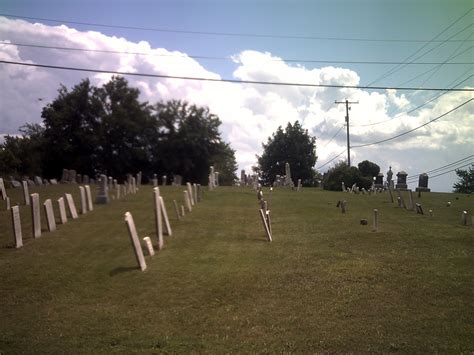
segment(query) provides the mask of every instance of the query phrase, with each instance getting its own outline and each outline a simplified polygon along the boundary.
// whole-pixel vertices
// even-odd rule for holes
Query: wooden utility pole
[[[335,104],[345,104],[346,106],[346,118],[345,116],[347,131],[347,148],[348,164],[349,168],[351,166],[350,157],[350,147],[349,128],[349,111],[350,109],[349,104],[357,104],[360,102],[351,102],[346,99],[346,100],[341,102],[335,101]]]

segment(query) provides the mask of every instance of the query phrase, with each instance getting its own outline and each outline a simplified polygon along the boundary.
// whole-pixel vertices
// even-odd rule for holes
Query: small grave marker
[[[373,212],[373,226],[372,230],[373,232],[377,232],[378,230],[378,209],[374,209]]]
[[[421,204],[417,203],[415,204],[416,208],[416,213],[419,214],[424,215],[423,209]]]
[[[77,219],[78,217],[78,216],[75,204],[73,198],[71,194],[65,194],[66,201],[67,203],[71,218],[73,219]]]
[[[29,199],[29,189],[27,181],[23,180],[22,183],[22,187],[23,191],[24,201],[25,205],[29,205],[30,204]]]
[[[86,214],[87,212],[87,208],[86,197],[85,190],[83,186],[79,186],[80,193],[81,209],[81,214]]]
[[[173,200],[174,207],[176,214],[178,220],[182,219],[181,218],[179,211],[178,205],[176,200]]]
[[[159,196],[160,203],[162,215],[165,223],[165,227],[167,235],[172,236],[172,232],[167,213],[162,196]]]
[[[266,215],[263,210],[264,209],[260,209],[259,211],[264,228],[266,233],[267,239],[270,242],[272,242],[272,238],[270,230],[267,222]]]
[[[163,236],[162,219],[162,215],[159,191],[159,187],[154,187],[153,190],[154,203],[155,221],[156,234],[158,246],[158,250],[162,250],[164,243]]]
[[[15,248],[19,248],[23,246],[22,235],[21,223],[20,212],[19,206],[15,206],[11,207],[12,222],[13,230],[14,242]]]
[[[191,183],[188,182],[186,185],[187,185],[188,196],[191,206],[194,206],[195,205],[193,195]]]
[[[185,215],[185,209],[184,205],[181,205],[181,216],[184,217]]]
[[[52,204],[51,199],[47,199],[43,204],[46,216],[48,228],[49,231],[52,232],[56,230],[56,223],[53,208]]]
[[[86,194],[87,207],[88,211],[93,211],[94,207],[93,206],[91,190],[90,185],[86,185],[84,186]]]
[[[461,217],[461,221],[462,225],[466,226],[467,224],[467,219],[468,221],[467,216],[468,215],[467,211],[463,211]]]
[[[30,195],[31,203],[32,225],[32,230],[33,238],[37,238],[41,237],[41,223],[40,206],[39,195],[38,193],[34,193]]]
[[[9,210],[10,210],[11,206],[10,197],[7,196],[6,199],[6,209]]]
[[[133,217],[130,212],[126,212],[124,218],[127,228],[129,232],[129,235],[137,262],[141,270],[143,271],[147,268],[142,248],[140,243],[138,237],[136,229],[134,222]]]
[[[65,206],[64,199],[65,198],[61,197],[57,200],[60,216],[60,220],[61,224],[63,224],[67,223],[67,218]]]
[[[154,256],[155,254],[155,253],[151,240],[149,236],[147,236],[143,238],[143,239],[147,247],[148,253],[150,256]]]
[[[0,194],[2,199],[5,200],[6,200],[7,196],[5,187],[3,178],[0,178]]]

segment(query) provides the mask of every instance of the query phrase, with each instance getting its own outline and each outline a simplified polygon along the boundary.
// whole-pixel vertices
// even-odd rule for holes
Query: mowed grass
[[[184,187],[161,187],[174,235],[165,237],[165,248],[153,257],[146,256],[148,268],[144,273],[138,269],[123,217],[127,210],[133,214],[140,239],[147,235],[156,243],[151,186],[142,186],[139,192],[104,206],[95,205],[95,210],[48,233],[43,219],[43,236],[35,241],[31,237],[29,207],[21,207],[25,246],[17,250],[13,248],[10,214],[0,204],[0,353],[176,353],[283,352],[287,353],[334,352],[471,353],[474,349],[474,227],[460,224],[462,210],[474,211],[474,196],[452,194],[426,193],[418,200],[428,214],[421,216],[390,203],[388,194],[358,195],[309,189],[298,192],[275,188],[270,198],[268,189],[263,190],[271,211],[274,243],[267,243],[259,215],[256,193],[249,188],[223,187],[204,193],[204,200],[179,222],[171,200],[182,203]],[[41,201],[48,197],[56,199],[66,191],[72,191],[79,210],[78,186],[63,185],[32,189],[40,194]],[[379,210],[379,232],[371,232],[373,207]],[[335,204],[342,199],[347,199],[347,214],[342,214]],[[21,190],[8,190],[13,202],[21,200]],[[360,218],[369,218],[369,226],[359,225]]]

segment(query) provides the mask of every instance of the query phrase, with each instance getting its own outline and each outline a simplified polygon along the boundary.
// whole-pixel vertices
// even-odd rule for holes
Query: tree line
[[[237,165],[234,151],[229,144],[223,141],[219,129],[221,120],[206,107],[200,107],[184,101],[174,100],[165,102],[161,101],[151,104],[139,100],[140,91],[136,88],[130,87],[126,79],[116,76],[101,87],[93,86],[87,78],[69,90],[64,85],[59,88],[57,97],[42,109],[42,124],[26,124],[20,128],[21,136],[6,136],[4,143],[0,145],[0,175],[27,176],[39,175],[48,178],[60,177],[63,168],[74,169],[80,173],[89,175],[104,174],[122,179],[128,173],[142,172],[145,178],[150,178],[153,174],[166,175],[170,178],[174,175],[181,175],[185,181],[192,181],[206,184],[210,166],[214,165],[216,171],[220,172],[219,179],[221,184],[232,184],[236,178]]]

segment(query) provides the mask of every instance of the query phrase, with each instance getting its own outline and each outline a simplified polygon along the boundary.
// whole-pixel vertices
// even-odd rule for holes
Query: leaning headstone
[[[19,206],[14,206],[11,208],[12,222],[13,230],[14,242],[15,248],[19,248],[23,246],[22,235],[21,223],[20,212]]]
[[[100,177],[100,181],[99,192],[96,198],[96,204],[108,204],[109,202],[107,179],[106,175],[102,174]]]
[[[126,212],[124,218],[126,225],[128,229],[129,235],[137,262],[141,270],[143,271],[147,268],[142,248],[140,243],[138,237],[136,229],[133,218],[130,212]]]
[[[175,200],[173,200],[174,207],[178,221],[179,220],[181,219],[178,207],[177,201]]]
[[[373,226],[372,230],[373,232],[377,232],[378,230],[378,209],[374,209],[373,212]]]
[[[35,184],[39,186],[42,186],[43,185],[43,181],[41,177],[37,176],[35,176],[34,179]]]
[[[413,193],[411,189],[408,190],[409,194],[409,198],[410,208],[408,209],[413,210],[415,209],[415,207],[413,197]]]
[[[190,202],[193,207],[195,205],[193,197],[192,187],[191,183],[187,182],[189,183],[186,183]]]
[[[419,214],[424,215],[424,212],[421,204],[417,203],[415,204],[416,208],[416,213]]]
[[[266,216],[263,210],[261,208],[259,211],[264,229],[266,233],[267,239],[270,242],[272,242],[272,238],[269,227],[267,221]]]
[[[56,223],[52,204],[51,199],[47,199],[43,204],[45,212],[48,228],[49,231],[52,232],[56,230]]]
[[[7,196],[4,182],[3,178],[0,178],[0,195],[1,195],[0,197],[4,200],[6,200]]]
[[[428,180],[429,178],[427,174],[425,173],[419,175],[419,179],[418,186],[415,191],[430,192],[430,190],[428,187]]]
[[[184,195],[184,199],[186,206],[188,210],[188,212],[192,212],[192,206],[190,201],[189,194],[187,190],[185,190],[183,191]]]
[[[23,191],[24,201],[25,205],[29,205],[29,190],[28,186],[27,181],[23,180],[22,183],[22,187]]]
[[[83,186],[79,186],[80,193],[81,209],[81,214],[86,214],[87,212],[87,206],[85,190]]]
[[[85,188],[86,198],[86,202],[88,211],[93,211],[93,209],[94,209],[92,200],[91,189],[89,185],[85,185],[84,188]]]
[[[150,256],[154,256],[155,254],[155,253],[151,240],[149,236],[147,236],[143,238],[143,239],[147,247],[148,253]]]
[[[172,232],[167,213],[162,196],[159,196],[159,197],[163,219],[165,223],[165,227],[167,235],[172,236]]]
[[[63,224],[67,223],[67,218],[64,199],[63,197],[60,197],[57,201],[60,216],[60,220],[61,224]]]
[[[32,193],[30,196],[31,202],[32,230],[33,238],[36,238],[41,237],[41,222],[40,205],[39,194],[37,193]]]
[[[66,192],[65,197],[67,203],[71,218],[73,219],[77,219],[78,217],[78,216],[76,208],[72,195],[67,193]]]
[[[162,218],[161,205],[160,201],[159,188],[155,187],[153,190],[154,203],[155,221],[156,234],[158,245],[158,250],[162,250],[164,243],[163,237]]]

